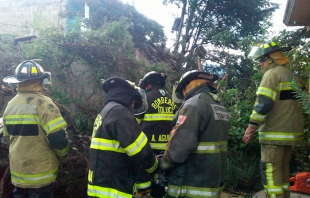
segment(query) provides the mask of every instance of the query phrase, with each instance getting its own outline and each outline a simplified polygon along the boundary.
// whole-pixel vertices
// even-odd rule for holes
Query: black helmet
[[[160,73],[153,71],[146,73],[143,78],[144,79],[140,79],[139,84],[138,86],[143,89],[145,90],[148,84],[157,84],[161,86],[162,87],[164,87],[166,82],[165,81],[167,77],[164,73]]]
[[[33,79],[43,79],[48,78],[49,81],[51,76],[50,72],[45,72],[43,68],[37,63],[31,60],[26,60],[18,65],[15,70],[15,75],[5,77],[3,80],[3,82],[8,83],[19,83],[27,81]]]
[[[182,92],[183,90],[192,80],[197,79],[204,79],[208,80],[212,82],[216,81],[219,77],[220,76],[213,74],[209,74],[211,73],[195,70],[191,70],[193,71],[189,71],[183,74],[177,84],[177,86],[175,90],[176,94],[178,98],[182,98],[184,97]]]
[[[139,88],[135,86],[135,84],[127,80],[125,80],[119,77],[112,77],[102,82],[102,89],[107,93],[112,89],[118,87],[122,87],[130,92],[135,100],[134,109],[140,113],[147,110],[148,105],[147,104],[146,96],[145,95]]]
[[[278,43],[272,42],[268,43],[265,43],[261,45],[258,47],[256,46],[252,48],[248,56],[248,58],[256,60],[261,58],[263,56],[267,56],[273,52],[278,51],[283,51],[281,52],[289,51],[293,48],[289,47],[278,47],[280,46],[276,44]]]

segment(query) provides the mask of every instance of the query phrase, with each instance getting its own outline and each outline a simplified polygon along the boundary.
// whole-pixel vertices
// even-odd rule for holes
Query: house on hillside
[[[76,17],[70,18],[64,18],[62,14],[66,11],[66,6],[67,0],[0,0],[0,35],[16,35],[15,44],[37,38],[37,33],[33,27],[33,24],[38,22],[48,28],[71,30],[69,26],[77,22]],[[72,91],[85,97],[80,99],[82,100],[89,101],[97,104],[100,99],[93,94],[93,90],[89,85],[85,85],[92,77],[90,73],[86,67],[75,62],[74,62],[71,67],[73,75],[79,77],[73,81],[74,86]],[[137,49],[136,48],[135,56],[136,60],[143,61],[146,65],[151,63],[145,58],[144,53]],[[2,78],[8,75],[12,75],[13,71],[7,69],[6,66],[2,65],[2,73],[0,73],[0,80],[1,78],[0,87],[2,83]],[[89,18],[89,8],[85,3],[85,18]],[[81,31],[88,31],[81,23]],[[76,108],[73,104],[70,108],[74,113]],[[53,84],[57,87],[57,83],[53,80]],[[54,71],[53,75],[57,75]],[[41,58],[40,56],[35,58]],[[2,101],[0,97],[0,102]]]
[[[66,22],[66,20],[58,15],[65,10],[65,0],[11,0],[2,0],[0,3],[0,34],[12,34],[17,36],[15,37],[20,37],[31,36],[35,35],[34,28],[33,30],[32,25],[36,18],[41,18],[44,23],[51,27],[59,28],[63,27]]]
[[[65,12],[66,6],[66,0],[0,0],[0,35],[9,34],[17,36],[17,41],[32,39],[36,37],[36,33],[33,27],[34,22],[38,19],[47,27],[59,29],[64,28],[68,29],[74,20],[75,19],[69,18],[64,18],[59,15]],[[145,64],[150,64],[141,51],[140,52],[137,48],[136,53],[136,59],[145,62]],[[85,18],[89,18],[89,8],[85,3]],[[86,31],[85,27],[81,23],[81,31]]]

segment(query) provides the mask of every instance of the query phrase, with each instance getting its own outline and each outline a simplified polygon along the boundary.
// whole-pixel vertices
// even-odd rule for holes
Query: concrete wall
[[[18,37],[27,36],[31,36],[35,34],[35,33],[32,27],[33,21],[37,19],[41,19],[44,25],[51,27],[59,28],[65,26],[65,19],[59,17],[59,13],[65,10],[65,0],[0,0],[0,34],[12,34]]]

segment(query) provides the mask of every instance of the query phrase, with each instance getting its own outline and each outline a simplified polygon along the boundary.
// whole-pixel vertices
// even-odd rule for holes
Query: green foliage
[[[172,88],[175,82],[175,76],[172,74],[175,74],[171,67],[167,66],[167,63],[161,62],[159,62],[152,65],[149,65],[145,67],[145,73],[152,71],[156,71],[157,72],[166,74],[167,76],[165,88],[169,93],[172,93]],[[181,76],[181,74],[177,75],[180,76]]]
[[[15,37],[12,35],[0,35],[0,64],[1,68],[5,68],[11,70],[9,69],[14,69],[22,58],[21,54],[20,54],[18,49],[15,45],[14,47],[14,41]],[[4,69],[2,69],[0,70],[1,78],[1,82],[0,84],[2,84],[2,79],[6,73],[3,74]]]
[[[310,151],[309,147],[310,145],[309,141],[305,141],[301,145],[297,145],[293,147],[293,160],[291,161],[296,162],[292,165],[295,165],[292,167],[291,174],[293,175],[299,172],[309,172],[310,170]],[[308,128],[306,132],[308,135],[308,140],[309,140],[309,133]]]
[[[94,120],[91,117],[83,115],[84,114],[78,113],[77,113],[74,118],[75,128],[76,126],[77,132],[89,131],[88,132],[92,131],[93,127]]]
[[[301,102],[303,110],[304,110],[304,113],[310,115],[310,102],[309,104],[310,99],[310,95],[303,91],[299,85],[294,81],[292,83],[293,88],[296,93],[297,97]]]
[[[69,106],[72,102],[72,100],[68,94],[69,93],[62,91],[64,90],[59,89],[55,86],[51,86],[47,89],[49,89],[50,93],[54,100],[55,100],[64,105],[68,105]]]
[[[142,50],[150,61],[156,61],[161,58],[157,54],[153,52],[158,50],[158,45],[161,50],[164,50],[165,43],[167,39],[164,34],[163,27],[155,21],[148,18],[141,14],[132,6],[128,4],[124,4],[120,1],[116,0],[89,0],[85,2],[84,0],[68,0],[66,7],[67,12],[63,14],[69,17],[75,16],[79,16],[76,18],[82,18],[84,14],[84,4],[87,3],[91,10],[90,15],[90,19],[86,20],[84,19],[85,24],[87,24],[89,28],[93,30],[97,30],[102,29],[105,24],[118,21],[123,18],[128,19],[131,25],[127,30],[131,35],[136,48]]]
[[[260,156],[258,155],[250,155],[246,152],[240,152],[233,150],[235,149],[230,149],[229,152],[228,157],[227,170],[227,174],[225,183],[227,188],[260,188],[262,187],[254,184],[257,184],[255,183],[260,181]],[[256,191],[260,190],[261,189],[256,189]]]
[[[249,123],[249,118],[252,112],[254,104],[256,97],[255,93],[260,81],[262,76],[260,71],[253,78],[251,84],[248,85],[246,89],[229,89],[222,92],[222,97],[224,102],[227,109],[230,114],[230,121],[231,123],[229,141],[229,147],[237,151],[241,151],[247,148],[251,148],[255,152],[259,152],[258,136],[254,139],[247,145],[246,145],[241,141],[245,130]],[[222,84],[220,81],[220,85]]]

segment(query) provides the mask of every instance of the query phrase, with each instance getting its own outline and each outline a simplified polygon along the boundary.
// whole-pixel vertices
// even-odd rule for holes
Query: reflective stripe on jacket
[[[67,124],[62,117],[58,108],[50,98],[39,92],[18,92],[16,96],[9,102],[4,113],[4,120],[5,136],[9,136],[10,140],[10,146],[9,150],[10,156],[10,164],[11,178],[13,185],[23,188],[39,188],[54,183],[57,175],[58,165],[58,160],[55,152],[61,153],[62,156],[66,156],[68,152],[68,145],[65,145],[60,148],[53,150],[47,140],[49,135],[56,137],[58,133],[65,133]]]
[[[149,173],[155,172],[158,162],[152,151],[145,134],[142,132],[131,111],[123,106],[115,102],[109,102],[101,111],[95,120],[92,137],[89,156],[89,162],[90,164],[88,178],[88,195],[92,197],[132,197],[133,191],[133,187],[135,182],[136,164],[140,165]]]
[[[292,83],[294,81],[298,83],[298,79],[286,67],[277,65],[273,63],[268,66],[268,67],[262,79],[259,87],[256,93],[258,95],[255,103],[253,112],[250,118],[250,123],[260,126],[259,131],[259,141],[263,144],[286,145],[295,145],[301,143],[303,139],[304,128],[304,121],[301,104],[293,90]]]
[[[219,197],[224,185],[227,159],[227,143],[230,124],[229,115],[225,107],[220,103],[215,101],[210,92],[210,87],[200,86],[189,92],[186,96],[184,104],[182,105],[178,114],[178,120],[176,124],[175,131],[167,145],[167,149],[163,158],[167,163],[167,168],[171,168],[169,172],[168,185],[168,195],[175,197]]]

